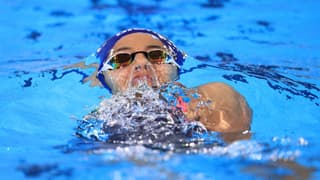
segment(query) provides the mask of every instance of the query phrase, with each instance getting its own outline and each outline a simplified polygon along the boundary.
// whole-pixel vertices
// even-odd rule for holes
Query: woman
[[[109,89],[114,94],[125,91],[131,88],[144,84],[154,88],[158,88],[165,83],[177,80],[179,75],[179,69],[185,59],[185,54],[181,51],[169,40],[155,32],[145,29],[129,29],[115,35],[104,43],[98,50],[96,55],[101,60],[98,70],[97,77],[102,85]],[[184,102],[180,97],[178,105],[189,120],[194,120],[199,121],[209,130],[219,132],[243,132],[250,129],[252,112],[245,99],[231,87],[223,83],[217,82],[212,82],[196,87],[196,91],[201,96],[198,98],[191,98],[191,102]],[[205,106],[198,106],[200,102],[212,102]]]

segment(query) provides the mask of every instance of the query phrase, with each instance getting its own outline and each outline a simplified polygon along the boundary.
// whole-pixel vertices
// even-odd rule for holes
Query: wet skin
[[[187,104],[187,110],[185,113],[186,117],[191,120],[199,120],[209,130],[219,132],[242,132],[250,129],[252,112],[243,96],[238,93],[230,86],[226,84],[218,82],[212,82],[196,87],[200,98],[192,99],[190,103]],[[142,81],[151,86],[156,87],[164,83],[176,80],[178,76],[177,71],[177,67],[171,64],[151,64],[148,60],[142,53],[137,53],[132,64],[112,70],[105,71],[103,72],[106,82],[111,89],[113,94],[126,91],[128,88],[136,86]],[[142,33],[133,33],[122,38],[114,45],[112,54],[116,54],[122,52],[131,53],[139,51],[147,51],[155,49],[163,48],[162,42],[148,34]],[[198,107],[197,106],[201,101],[206,102],[211,101],[208,106]]]
[[[143,53],[139,53],[135,55],[133,63],[127,66],[117,69],[110,71],[105,71],[103,72],[106,82],[111,89],[113,93],[122,92],[126,90],[131,87],[137,86],[139,83],[139,81],[146,81],[149,86],[158,86],[166,82],[169,82],[177,79],[177,67],[170,64],[151,64]],[[130,34],[122,38],[117,42],[113,48],[113,53],[110,55],[121,53],[131,53],[139,51],[147,51],[160,49],[164,49],[162,42],[154,38],[147,34],[141,33],[133,33],[135,34]]]

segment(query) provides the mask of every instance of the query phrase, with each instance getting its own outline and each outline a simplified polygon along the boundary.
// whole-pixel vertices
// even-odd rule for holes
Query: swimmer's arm
[[[197,88],[202,102],[212,102],[207,104],[208,108],[201,107],[201,105],[199,109],[199,100],[194,99],[190,104],[187,115],[188,118],[192,118],[199,121],[206,126],[207,129],[211,131],[224,132],[239,132],[251,129],[250,128],[252,112],[246,101],[243,96],[242,96],[231,87],[223,83],[208,83]],[[198,105],[198,108],[195,107]]]
[[[96,78],[98,70],[99,65],[98,63],[94,63],[86,65],[84,61],[74,64],[70,65],[64,67],[64,69],[69,69],[78,68],[82,69],[95,68],[95,71],[90,75],[83,80],[83,83],[87,83],[87,82],[91,81],[90,86],[94,87],[97,86],[102,86],[98,79]]]

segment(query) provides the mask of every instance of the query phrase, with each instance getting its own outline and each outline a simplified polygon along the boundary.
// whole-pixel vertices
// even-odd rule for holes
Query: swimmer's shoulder
[[[242,95],[238,92],[231,86],[227,84],[220,82],[211,82],[213,83],[208,83],[200,86],[197,88],[200,95],[203,99],[207,99],[212,100],[215,104],[215,108],[220,108],[225,110],[227,109],[232,112],[236,114],[245,114],[246,118],[244,119],[251,119],[252,113],[252,111],[244,96]]]
[[[207,129],[220,132],[238,132],[250,129],[251,120],[252,116],[252,111],[245,99],[245,98],[232,87],[231,86],[221,82],[213,82],[202,85],[197,88],[200,95],[204,100],[211,100],[211,106],[212,110],[208,113],[200,114],[200,121],[205,124]]]
[[[225,83],[221,82],[209,82],[211,83],[204,84],[197,87],[199,93],[205,96],[205,97],[225,95],[231,95],[238,94],[235,89],[231,86]]]

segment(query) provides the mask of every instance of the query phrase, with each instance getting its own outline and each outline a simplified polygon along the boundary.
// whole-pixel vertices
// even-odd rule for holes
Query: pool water
[[[87,1],[81,0],[74,2],[45,0],[41,1],[4,0],[0,2],[1,17],[0,76],[2,84],[0,88],[0,97],[2,117],[0,121],[0,155],[2,162],[0,166],[0,175],[5,179],[23,179],[27,178],[42,179],[190,179],[281,179],[289,178],[304,179],[320,179],[319,141],[320,108],[320,38],[317,30],[320,26],[318,12],[320,2],[311,0],[303,1],[268,0],[254,1],[235,0],[199,1],[150,1],[146,2],[122,1]],[[111,98],[111,94],[105,89],[91,86],[84,80],[94,72],[94,68],[63,68],[78,62],[89,64],[96,60],[90,55],[112,34],[129,27],[142,27],[151,29],[167,36],[189,55],[181,74],[179,81],[188,87],[192,87],[214,81],[224,82],[232,86],[244,96],[253,110],[253,118],[250,138],[227,141],[218,133],[204,133],[191,137],[186,137],[181,144],[163,143],[159,146],[142,143],[123,145],[91,140],[77,135],[80,120],[98,106],[101,101]]]

